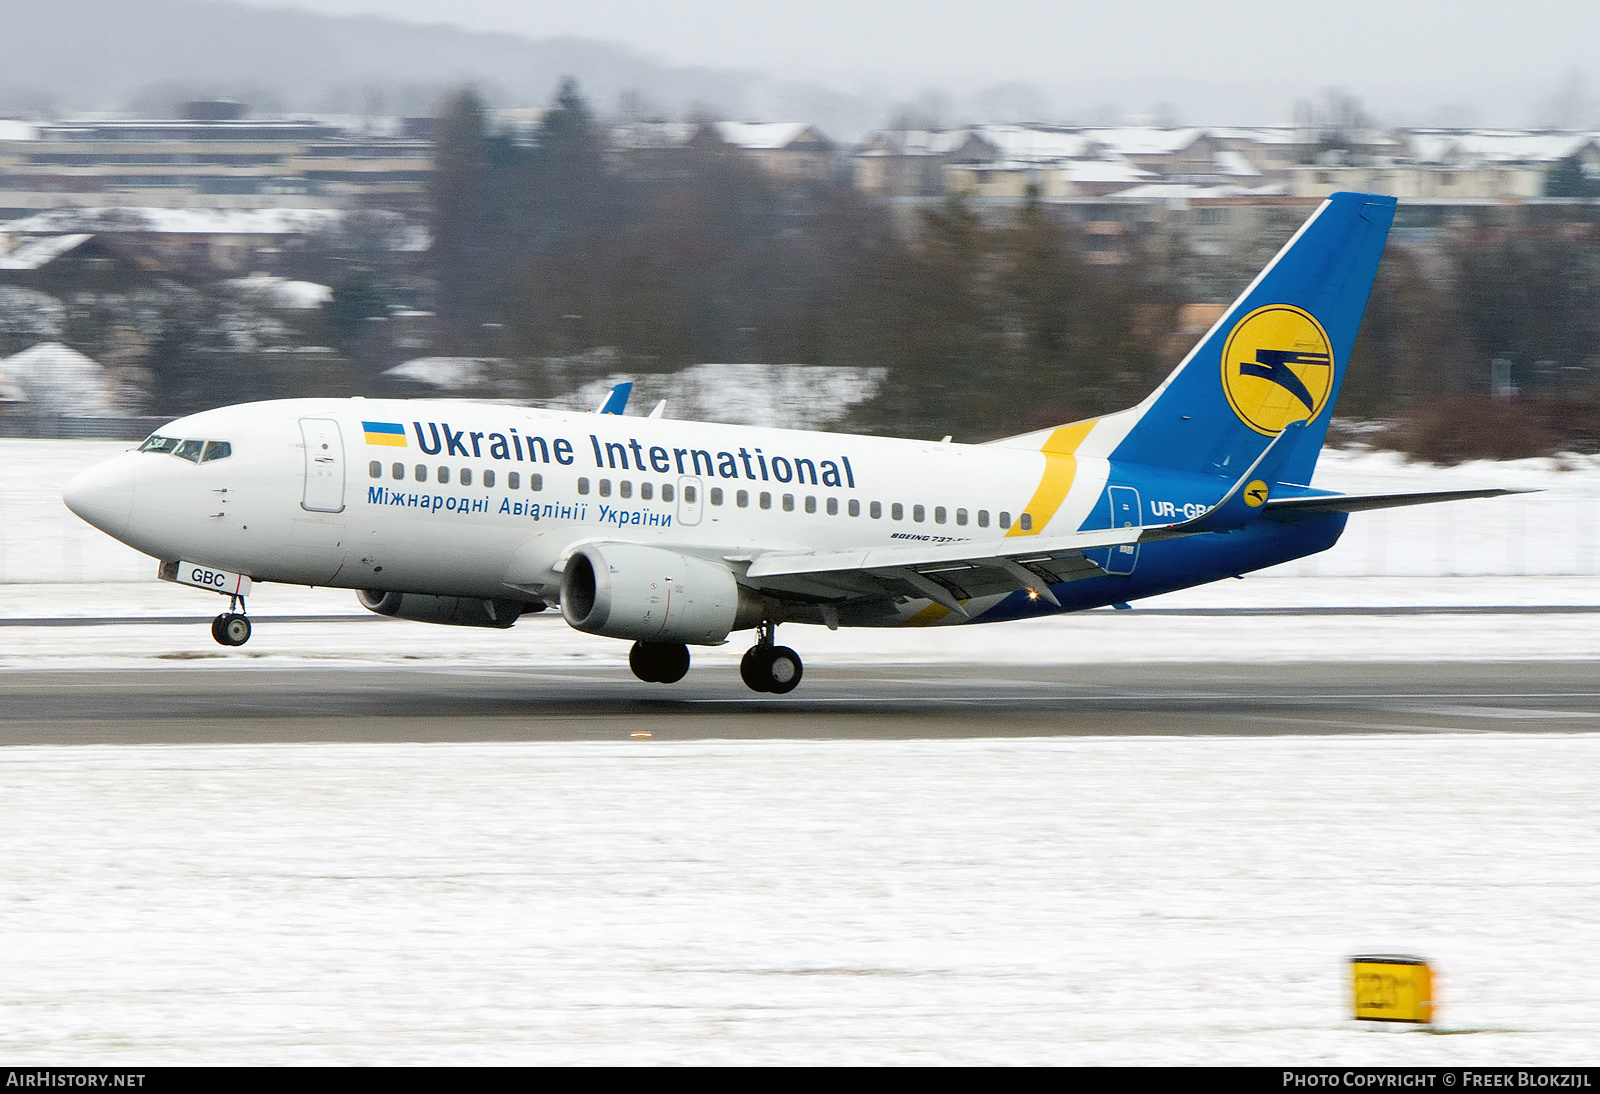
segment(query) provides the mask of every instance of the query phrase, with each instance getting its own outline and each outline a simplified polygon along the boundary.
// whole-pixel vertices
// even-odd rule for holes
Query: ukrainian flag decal
[[[370,445],[383,445],[397,447],[407,447],[404,425],[397,423],[363,421],[366,443]]]

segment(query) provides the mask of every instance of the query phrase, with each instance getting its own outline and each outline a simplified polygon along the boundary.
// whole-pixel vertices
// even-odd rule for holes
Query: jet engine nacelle
[[[410,620],[437,624],[505,629],[511,627],[526,610],[543,610],[543,604],[527,604],[520,600],[470,598],[374,590],[361,590],[356,594],[362,606],[378,614]]]
[[[738,584],[732,573],[723,566],[663,549],[633,544],[607,543],[581,546],[567,561],[562,575],[561,606],[565,619],[575,629],[603,636],[640,641],[710,645],[721,643],[732,630],[754,626],[761,618],[761,597]]]

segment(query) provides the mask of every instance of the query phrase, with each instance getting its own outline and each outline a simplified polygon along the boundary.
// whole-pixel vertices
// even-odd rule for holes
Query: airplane
[[[1332,548],[1353,512],[1516,492],[1494,489],[1341,496],[1309,485],[1397,204],[1393,197],[1341,192],[1326,200],[1155,391],[1131,409],[983,444],[846,435],[443,400],[294,399],[217,408],[175,420],[134,449],[78,474],[63,495],[72,513],[160,562],[157,576],[231,597],[211,628],[218,643],[239,646],[251,636],[243,599],[255,581],[356,589],[360,604],[382,615],[440,624],[508,628],[522,615],[556,606],[573,629],[632,642],[629,666],[643,682],[676,683],[689,671],[691,646],[722,646],[734,632],[754,631],[740,674],[754,692],[784,695],[802,680],[800,654],[776,642],[777,626],[912,627],[994,623],[1128,602],[1261,569]]]

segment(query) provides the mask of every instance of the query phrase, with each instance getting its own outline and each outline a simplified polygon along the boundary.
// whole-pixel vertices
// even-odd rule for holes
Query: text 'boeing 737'
[[[1333,547],[1353,511],[1508,493],[1503,489],[1367,496],[1335,495],[1309,485],[1395,210],[1394,198],[1341,192],[1326,201],[1162,384],[1133,409],[978,446],[444,401],[291,400],[226,407],[176,420],[133,450],[83,472],[68,485],[64,501],[79,517],[159,561],[160,576],[234,597],[212,626],[217,641],[238,646],[251,634],[242,599],[255,581],[351,588],[371,611],[423,622],[507,628],[523,614],[556,605],[574,629],[633,642],[630,663],[641,680],[670,684],[688,672],[691,646],[720,646],[735,631],[756,632],[740,671],[756,692],[787,693],[802,677],[800,656],[773,640],[779,623],[871,628],[992,623],[1116,604],[1255,571]]]

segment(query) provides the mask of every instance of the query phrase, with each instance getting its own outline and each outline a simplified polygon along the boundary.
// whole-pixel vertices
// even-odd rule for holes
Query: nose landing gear
[[[800,656],[791,648],[775,645],[776,624],[765,620],[757,628],[757,643],[744,654],[740,666],[740,674],[745,684],[753,691],[776,694],[786,694],[798,685],[804,672]]]
[[[211,628],[212,637],[221,645],[235,647],[244,645],[252,635],[252,625],[244,613],[245,605],[242,597],[232,596],[228,612],[219,615],[212,621]],[[236,606],[239,610],[233,611]]]

